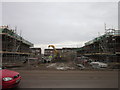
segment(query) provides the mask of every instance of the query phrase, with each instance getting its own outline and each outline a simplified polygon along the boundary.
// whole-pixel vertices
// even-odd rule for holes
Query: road
[[[19,71],[22,77],[21,84],[20,82],[19,88],[118,88],[118,72],[116,71],[39,71],[31,70],[27,71],[23,70],[19,70],[18,73]]]

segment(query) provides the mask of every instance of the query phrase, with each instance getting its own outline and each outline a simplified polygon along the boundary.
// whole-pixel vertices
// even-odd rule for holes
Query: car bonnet
[[[2,72],[2,77],[13,77],[18,74],[20,73],[13,71],[5,69],[3,69]]]

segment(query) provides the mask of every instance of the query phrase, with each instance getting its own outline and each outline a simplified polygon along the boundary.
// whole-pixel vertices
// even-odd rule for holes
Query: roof
[[[89,41],[85,43],[85,45],[89,45],[93,43],[103,39],[103,38],[108,37],[112,35],[113,36],[120,36],[120,30],[114,30],[114,32],[112,31],[113,32],[108,32],[105,34],[95,38],[94,39]]]
[[[5,28],[1,27],[3,28],[0,27],[0,34],[4,34],[8,36],[12,36],[10,37],[15,38],[20,41],[21,41],[26,44],[30,46],[32,46],[34,45],[30,42],[26,40],[17,34],[16,35],[15,30],[10,29],[3,27]]]

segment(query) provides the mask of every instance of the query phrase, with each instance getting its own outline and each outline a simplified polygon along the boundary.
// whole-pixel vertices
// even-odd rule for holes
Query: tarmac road
[[[118,71],[39,71],[31,70],[27,71],[23,70],[19,70],[18,73],[19,71],[22,77],[21,84],[20,82],[19,88],[118,88]]]

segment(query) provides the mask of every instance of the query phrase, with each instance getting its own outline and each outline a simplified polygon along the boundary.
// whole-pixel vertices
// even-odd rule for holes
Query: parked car
[[[2,82],[2,89],[5,89],[17,87],[21,80],[21,77],[19,73],[14,71],[8,70],[2,67],[0,67],[0,78]]]

